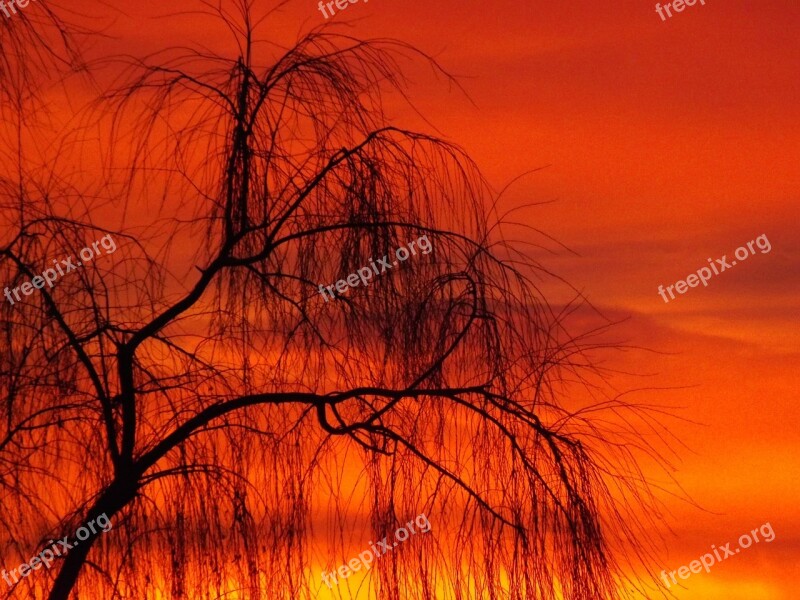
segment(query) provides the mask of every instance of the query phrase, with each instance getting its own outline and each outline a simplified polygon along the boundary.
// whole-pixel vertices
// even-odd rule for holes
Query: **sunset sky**
[[[579,2],[403,3],[375,0],[346,9],[358,35],[400,37],[434,55],[462,84],[474,105],[445,84],[422,78],[414,89],[417,106],[447,137],[465,146],[497,189],[527,170],[546,167],[511,187],[502,206],[509,208],[531,202],[555,202],[516,213],[515,218],[542,230],[579,254],[541,255],[540,260],[580,290],[609,318],[630,318],[616,332],[618,339],[670,354],[625,354],[618,365],[649,376],[628,386],[686,388],[642,395],[646,400],[678,407],[676,414],[696,424],[675,421],[670,427],[683,443],[674,475],[701,510],[678,500],[666,501],[673,515],[658,562],[669,572],[769,521],[777,536],[684,581],[678,597],[699,600],[788,600],[795,598],[800,568],[800,437],[798,276],[800,164],[800,5],[787,0],[709,2],[691,7],[662,23],[652,3],[628,0],[609,3]],[[765,233],[772,247],[666,304],[657,293],[658,285],[669,285],[747,243]],[[320,20],[309,3],[291,6],[313,24]]]
[[[464,91],[409,60],[409,95],[426,122],[394,95],[386,107],[400,125],[436,132],[467,150],[495,190],[532,170],[508,189],[498,205],[499,213],[534,202],[509,218],[555,238],[542,249],[527,249],[543,266],[566,280],[610,320],[618,320],[608,338],[643,349],[608,353],[610,365],[626,374],[613,382],[622,389],[649,388],[635,394],[636,401],[668,407],[663,422],[674,433],[671,475],[689,498],[659,470],[651,476],[663,484],[667,519],[660,530],[659,570],[673,571],[769,521],[777,536],[686,580],[676,596],[690,600],[794,600],[800,572],[800,428],[798,303],[800,187],[800,4],[792,0],[705,0],[662,22],[652,2],[627,0],[615,2],[488,2],[360,0],[326,22],[355,37],[396,37],[426,52],[459,81]],[[189,0],[124,2],[79,0],[70,4],[77,22],[93,22],[109,35],[85,42],[88,57],[154,52],[167,46],[200,41],[212,46],[227,37],[205,17],[175,13],[197,6]],[[772,251],[756,254],[666,304],[657,292],[692,273],[764,234]],[[313,0],[292,0],[269,18],[262,30],[286,45],[307,29],[326,23]],[[554,304],[566,302],[574,291],[549,279],[543,284]],[[89,84],[67,83],[76,107],[93,97]],[[509,238],[526,239],[522,227],[509,226]],[[258,0],[256,13],[272,5]]]
[[[490,3],[440,2],[420,5],[373,2],[348,9],[348,16],[362,17],[355,30],[402,37],[432,53],[461,80],[475,107],[455,93],[422,96],[421,109],[444,133],[465,146],[497,188],[529,169],[548,166],[514,185],[503,204],[508,208],[528,202],[556,202],[524,211],[525,222],[545,231],[580,255],[541,256],[542,262],[583,292],[609,318],[630,318],[618,331],[618,338],[671,355],[625,355],[621,366],[647,375],[640,387],[687,387],[681,390],[642,394],[649,401],[680,407],[675,413],[697,424],[674,422],[671,428],[685,445],[674,476],[703,511],[679,501],[667,502],[673,513],[659,563],[669,572],[769,521],[777,536],[683,582],[680,598],[703,600],[788,600],[795,597],[800,569],[800,488],[798,366],[798,206],[800,191],[800,45],[797,40],[800,6],[790,1],[709,2],[689,8],[663,23],[649,2],[577,3]],[[745,244],[765,233],[773,250],[754,256],[667,304],[657,294],[658,285],[669,285]]]

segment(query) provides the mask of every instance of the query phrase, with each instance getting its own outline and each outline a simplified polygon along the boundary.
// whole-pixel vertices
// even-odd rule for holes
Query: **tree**
[[[135,58],[99,107],[111,111],[114,159],[104,194],[128,225],[113,227],[97,216],[100,193],[77,190],[63,180],[3,188],[8,217],[0,271],[15,287],[39,274],[47,259],[72,254],[104,235],[119,247],[16,304],[2,304],[3,332],[10,350],[0,370],[4,390],[0,453],[4,514],[20,515],[3,521],[10,542],[29,555],[25,530],[41,531],[40,547],[104,513],[114,522],[114,532],[77,544],[53,570],[25,578],[12,591],[55,600],[94,592],[104,598],[150,598],[162,587],[175,598],[215,598],[239,589],[252,598],[312,597],[316,574],[306,575],[313,540],[310,515],[324,505],[335,520],[360,496],[376,540],[423,511],[436,531],[376,563],[373,580],[381,598],[434,598],[438,587],[460,597],[558,598],[591,599],[620,597],[621,559],[640,552],[639,533],[611,484],[641,495],[640,477],[612,471],[615,452],[632,460],[634,450],[604,441],[599,426],[562,398],[561,383],[591,371],[592,337],[569,337],[563,325],[565,313],[552,310],[536,289],[543,269],[513,244],[503,241],[490,190],[467,155],[451,142],[391,124],[382,105],[386,89],[405,90],[400,61],[416,55],[444,75],[435,60],[398,41],[357,39],[317,28],[275,57],[260,44],[248,1],[240,0],[238,18],[207,5],[229,27],[239,46],[234,56],[177,48],[147,59]],[[333,299],[323,288],[422,237],[431,247]],[[358,481],[331,483],[345,458]],[[129,177],[119,180],[116,164],[128,148]],[[333,525],[340,545],[347,525],[341,519]],[[167,265],[187,262],[194,266],[182,274]],[[442,554],[450,547],[461,549],[457,561]],[[610,549],[621,540],[630,550]]]

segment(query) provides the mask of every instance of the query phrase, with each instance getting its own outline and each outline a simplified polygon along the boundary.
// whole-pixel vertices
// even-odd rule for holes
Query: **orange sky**
[[[581,255],[541,253],[537,258],[582,291],[609,318],[631,318],[614,331],[614,338],[673,354],[628,353],[614,358],[616,366],[653,376],[627,385],[692,388],[642,394],[641,399],[681,408],[677,414],[698,424],[674,422],[673,431],[687,444],[674,475],[704,511],[665,497],[673,516],[658,563],[671,571],[769,521],[778,536],[687,580],[680,598],[706,600],[788,600],[795,598],[800,560],[800,489],[797,301],[798,212],[800,148],[800,4],[792,0],[705,0],[662,23],[651,2],[627,0],[615,2],[484,2],[371,0],[354,4],[332,21],[351,23],[349,32],[362,37],[394,36],[430,53],[460,80],[472,101],[426,71],[415,73],[412,94],[418,108],[447,138],[464,146],[497,189],[526,170],[548,166],[513,186],[502,203],[503,209],[530,202],[556,202],[520,212],[516,218],[547,232]],[[75,10],[108,24],[111,37],[86,47],[94,55],[115,52],[150,52],[190,37],[211,43],[221,35],[203,30],[211,21],[194,17],[156,19],[192,2],[79,2]],[[658,284],[669,285],[762,234],[767,234],[773,251],[753,257],[666,305],[657,293]],[[267,27],[283,42],[323,21],[314,0],[292,1]],[[401,122],[424,127],[408,110],[396,109]]]
[[[800,139],[800,46],[797,40],[800,6],[791,1],[725,2],[707,0],[662,23],[651,2],[578,3],[525,3],[500,1],[478,5],[445,1],[412,9],[386,3],[357,7],[366,18],[357,29],[402,36],[432,52],[462,80],[476,107],[453,95],[436,94],[421,106],[436,126],[468,149],[497,188],[527,169],[551,165],[515,186],[504,205],[556,200],[553,204],[524,211],[525,220],[555,237],[582,256],[541,257],[545,265],[565,277],[610,317],[631,317],[615,337],[674,354],[629,356],[622,365],[651,376],[641,386],[695,386],[689,390],[646,394],[641,397],[683,408],[679,414],[701,425],[673,424],[677,435],[687,444],[675,475],[706,513],[678,501],[667,502],[674,515],[659,563],[671,571],[769,521],[774,526],[776,541],[760,544],[684,582],[681,598],[705,600],[787,600],[795,597],[800,560],[800,490],[798,364],[797,254]],[[666,305],[657,294],[658,284],[669,285],[762,234],[768,235],[773,251],[755,256]]]

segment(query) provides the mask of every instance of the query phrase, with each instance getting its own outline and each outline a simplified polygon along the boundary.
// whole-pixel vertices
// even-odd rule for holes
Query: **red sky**
[[[705,2],[662,22],[649,1],[585,2],[398,3],[375,0],[346,9],[358,34],[400,36],[432,54],[461,81],[475,106],[445,85],[421,78],[415,90],[419,108],[445,135],[464,146],[498,189],[524,171],[550,165],[513,186],[503,205],[508,208],[528,202],[557,202],[523,211],[517,218],[546,232],[580,254],[537,257],[579,289],[610,318],[631,317],[615,337],[674,355],[628,354],[616,364],[649,375],[639,386],[695,386],[685,390],[644,394],[640,398],[681,408],[675,412],[699,425],[675,422],[670,426],[686,445],[674,475],[704,511],[677,500],[665,500],[673,515],[658,562],[670,571],[770,521],[777,536],[686,580],[678,597],[701,600],[787,600],[794,597],[800,569],[800,490],[798,364],[798,198],[800,194],[800,44],[797,39],[800,5],[791,1]],[[752,257],[666,305],[657,293],[658,284],[669,285],[765,233],[773,250]]]
[[[484,2],[372,0],[355,4],[332,19],[360,38],[388,36],[408,41],[432,55],[460,81],[470,98],[426,71],[414,71],[411,91],[417,107],[447,138],[464,146],[497,189],[527,170],[547,166],[511,187],[501,206],[508,208],[530,202],[555,202],[520,212],[516,219],[543,230],[580,255],[542,253],[536,257],[583,292],[609,318],[630,318],[613,332],[618,339],[671,354],[628,353],[614,357],[617,367],[651,375],[633,385],[684,389],[642,394],[641,399],[676,407],[676,414],[697,424],[674,420],[670,426],[684,443],[674,475],[703,510],[665,496],[672,515],[658,561],[671,571],[769,521],[777,536],[687,580],[679,598],[706,600],[788,600],[795,597],[800,561],[800,446],[798,382],[798,213],[800,146],[800,4],[791,0],[705,0],[663,22],[647,0],[608,2]],[[80,0],[74,9],[109,24],[110,39],[96,42],[90,52],[153,51],[189,37],[213,42],[221,34],[206,29],[212,21],[198,17],[158,18],[192,2],[92,2]],[[676,281],[764,233],[771,243],[771,253],[758,254],[665,305],[656,288]],[[265,28],[284,41],[324,21],[313,0],[291,1]],[[408,111],[395,110],[402,123],[425,126]]]

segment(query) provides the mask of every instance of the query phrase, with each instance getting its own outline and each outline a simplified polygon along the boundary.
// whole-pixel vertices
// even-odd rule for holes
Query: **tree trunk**
[[[82,541],[78,540],[71,534],[68,542],[72,545],[55,580],[54,585],[47,598],[49,600],[68,600],[70,594],[76,583],[91,548],[100,535],[99,532]],[[125,482],[115,480],[98,499],[94,505],[88,512],[82,523],[87,523],[104,514],[108,517],[109,521],[136,496],[137,480],[132,476],[130,480]]]

